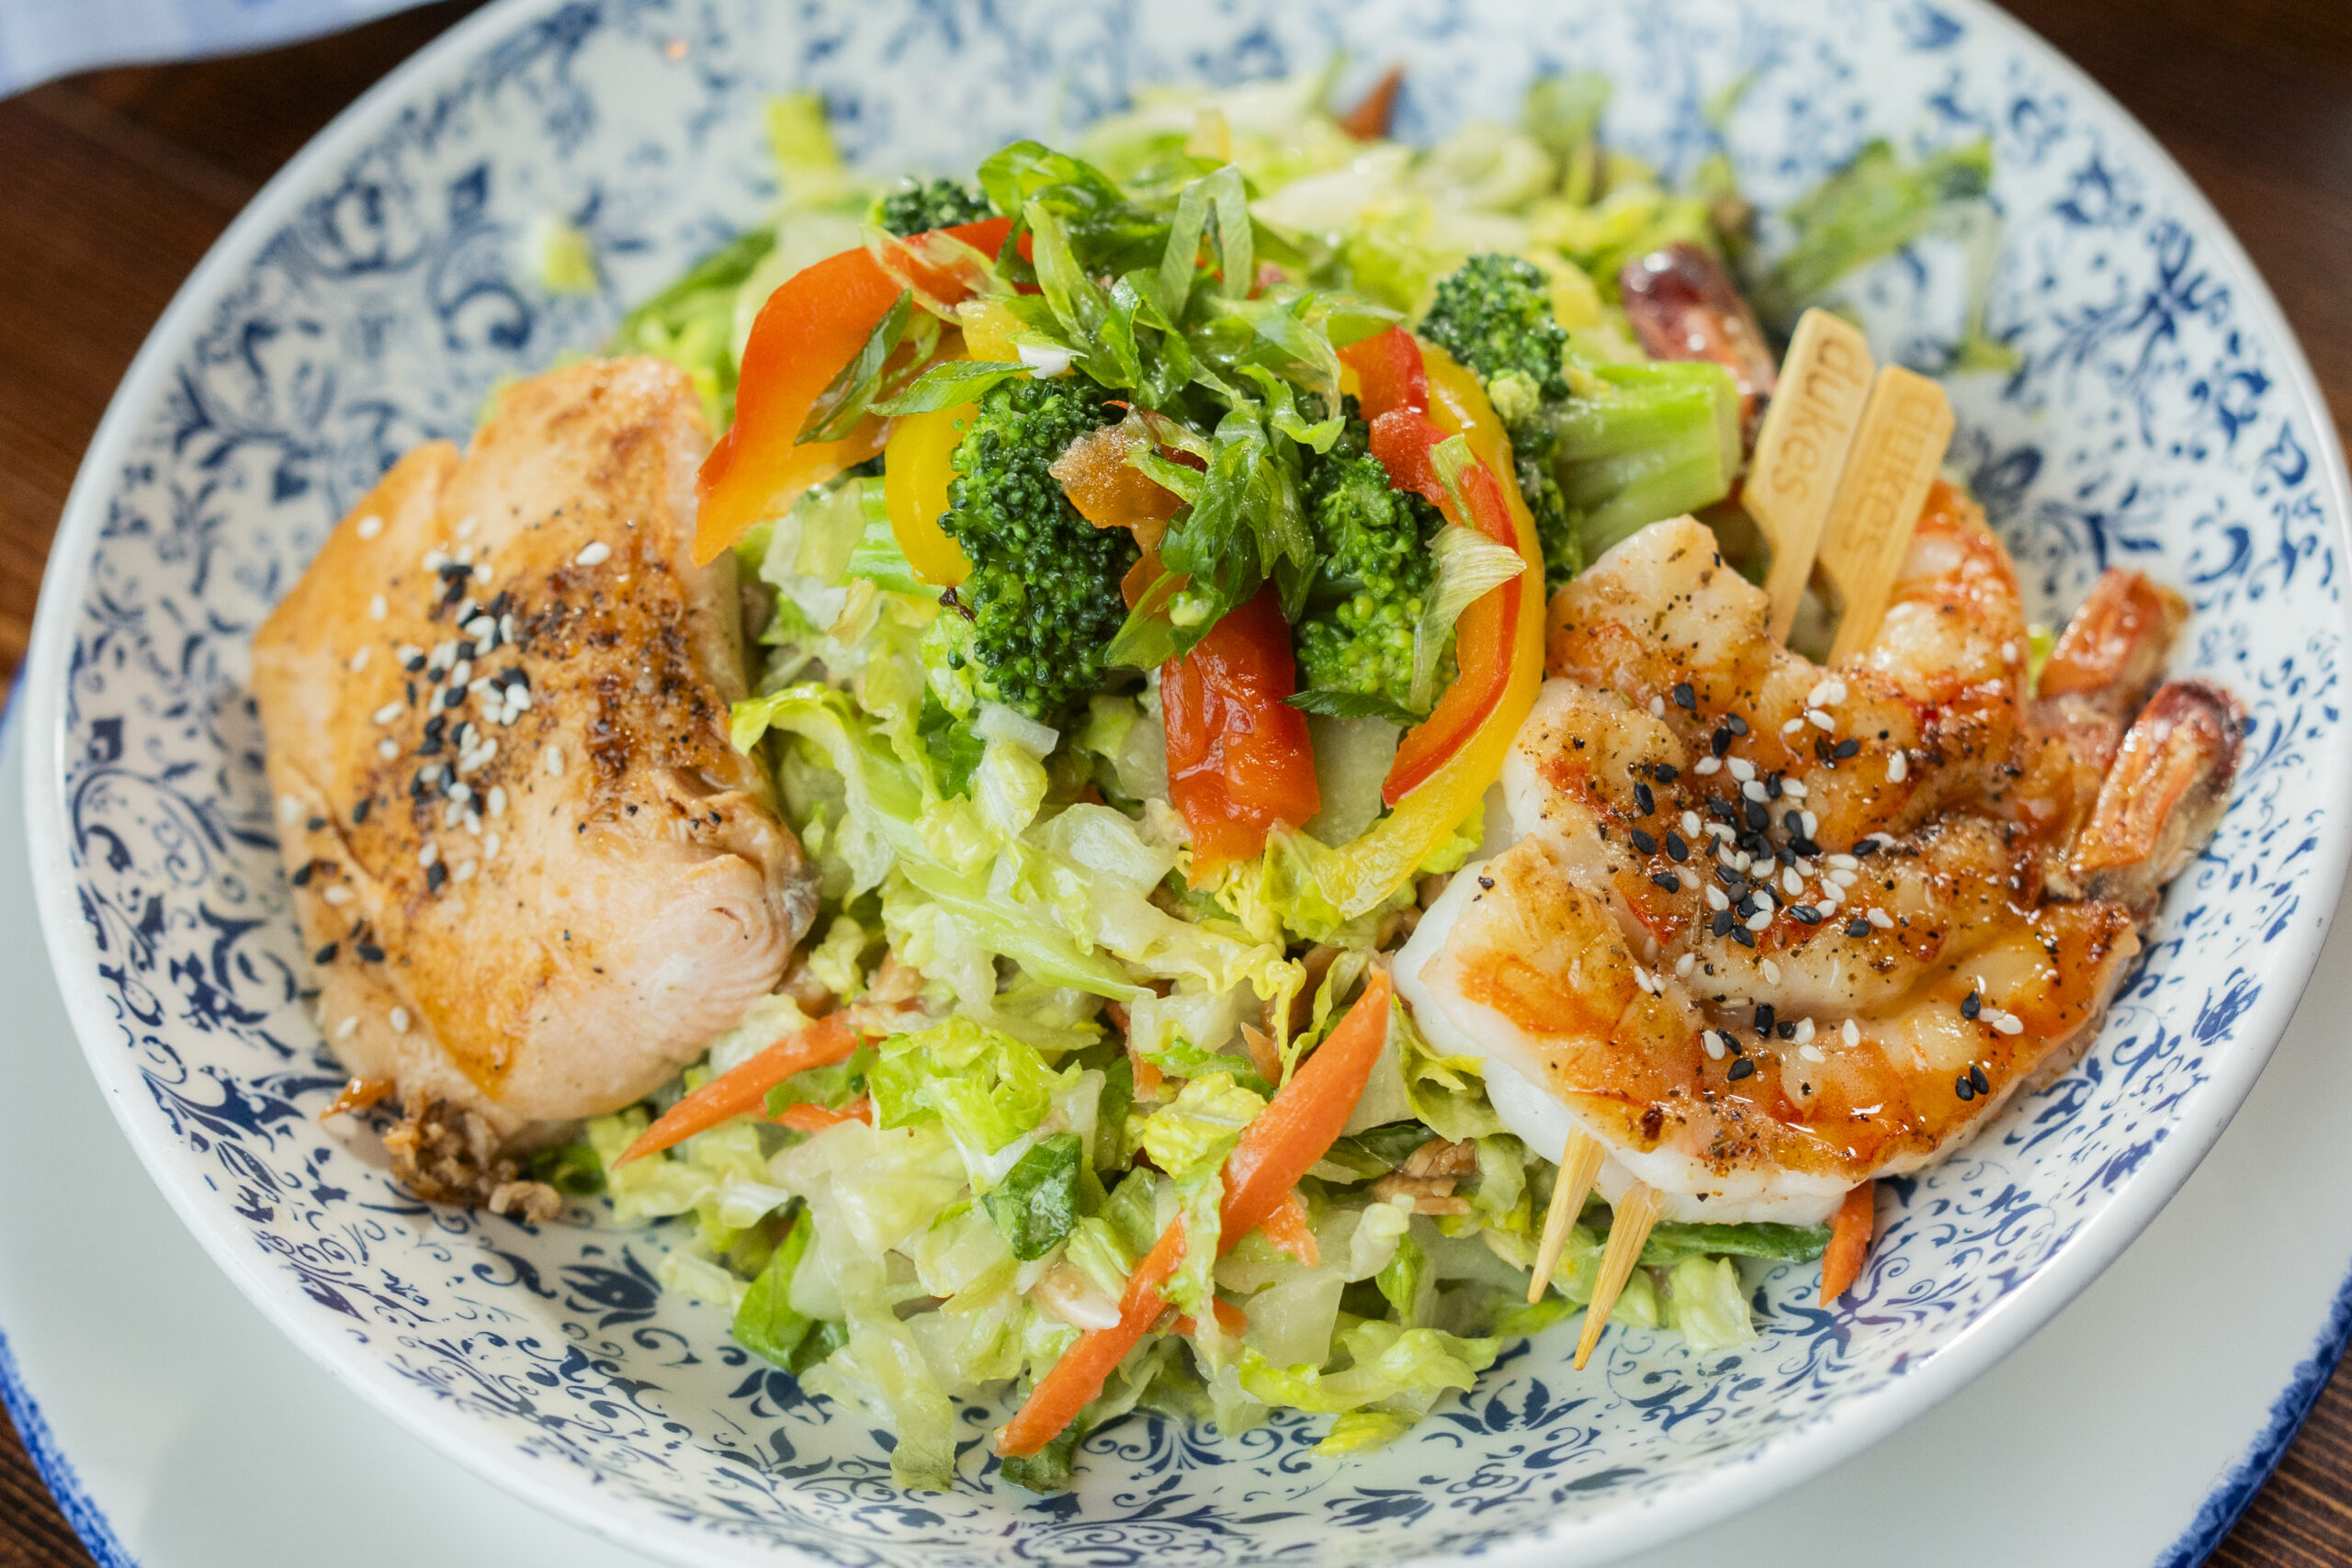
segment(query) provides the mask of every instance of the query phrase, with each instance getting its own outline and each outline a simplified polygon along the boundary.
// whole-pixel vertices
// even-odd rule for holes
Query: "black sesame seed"
[[[418,653],[403,662],[403,668],[411,673],[422,671],[426,665],[426,655]]]
[[[365,962],[374,964],[384,962],[386,956],[385,952],[380,946],[370,943],[360,943],[356,945],[355,952]],[[432,870],[442,869],[436,865]]]
[[[1726,1031],[1721,1032],[1721,1037],[1727,1049],[1736,1056],[1745,1056],[1747,1054],[1745,1045],[1735,1036]]]
[[[1491,890],[1495,885],[1494,879],[1490,876],[1482,874],[1476,878],[1477,884],[1483,890]]]
[[[1989,1078],[1982,1066],[1978,1064],[1972,1064],[1969,1068],[1968,1078],[1978,1095],[1989,1096],[1990,1087]]]
[[[469,577],[473,570],[469,564],[460,561],[451,561],[443,564],[436,570],[445,581],[461,581]]]
[[[1754,935],[1744,924],[1735,924],[1730,933],[1733,939],[1751,950],[1757,945]]]
[[[436,860],[434,863],[426,868],[426,883],[429,891],[437,893],[446,881],[447,874],[447,868]]]
[[[1982,998],[1978,992],[1972,990],[1961,1002],[1959,1010],[1964,1019],[1973,1020],[1979,1017],[1982,1006]]]
[[[1775,1008],[1768,1002],[1756,1006],[1753,1016],[1753,1027],[1761,1034],[1768,1034],[1772,1031],[1775,1021]]]
[[[1679,770],[1671,764],[1661,763],[1657,765],[1654,771],[1656,779],[1664,784],[1672,784],[1679,776]]]
[[[1802,811],[1792,809],[1783,813],[1781,820],[1782,827],[1792,834],[1801,834],[1803,830]]]
[[[1820,844],[1810,838],[1800,835],[1791,839],[1786,851],[1793,857],[1814,858],[1823,853]]]
[[[1695,689],[1688,682],[1677,683],[1672,689],[1672,699],[1676,705],[1687,711],[1695,712],[1696,705]]]
[[[1656,807],[1653,792],[1647,784],[1637,781],[1634,785],[1634,795],[1640,813],[1645,816],[1654,813]]]
[[[1830,748],[1830,756],[1837,760],[1845,760],[1852,758],[1860,752],[1860,743],[1858,739],[1848,737]]]
[[[462,705],[468,694],[465,687],[452,686],[442,694],[440,701],[444,709],[453,709]]]
[[[1794,1039],[1796,1032],[1796,1021],[1781,1021],[1776,1025],[1775,1032],[1781,1040],[1790,1041]]]
[[[315,863],[306,863],[295,870],[288,878],[293,886],[299,887],[307,886],[312,877]]]
[[[1743,891],[1735,902],[1734,908],[1736,914],[1742,918],[1751,917],[1756,911],[1756,898],[1752,891]]]
[[[1749,728],[1747,721],[1741,716],[1736,714],[1725,716],[1724,728],[1736,737],[1744,737],[1749,733]]]
[[[1850,938],[1858,939],[1867,937],[1871,930],[1870,922],[1865,919],[1858,918],[1849,922],[1845,929],[1845,934]]]
[[[1776,771],[1767,774],[1763,782],[1768,798],[1776,799],[1781,798],[1782,792],[1782,774]]]
[[[1727,908],[1715,911],[1712,923],[1712,931],[1714,936],[1720,938],[1729,934],[1735,926],[1733,912]]]
[[[372,797],[360,799],[353,808],[351,820],[355,826],[364,824],[368,815],[372,803]]]
[[[1690,852],[1689,845],[1678,831],[1669,830],[1664,839],[1664,845],[1668,857],[1679,863],[1688,861]]]
[[[1859,859],[1866,859],[1877,852],[1880,847],[1880,841],[1874,837],[1869,837],[1859,842],[1853,847],[1852,853]]]
[[[1678,893],[1680,888],[1680,880],[1675,873],[1669,871],[1655,874],[1651,878],[1653,884],[1669,893]]]
[[[526,671],[520,666],[510,666],[499,671],[498,684],[528,688],[529,682]]]
[[[1711,735],[1710,745],[1713,754],[1719,758],[1727,753],[1735,738],[1732,731],[1726,727],[1719,727]]]
[[[1645,855],[1656,853],[1658,842],[1653,835],[1640,829],[1634,829],[1629,831],[1629,838],[1636,852]]]
[[[440,605],[445,608],[456,604],[465,596],[467,583],[461,579],[448,581],[440,600]]]
[[[1750,829],[1759,834],[1767,830],[1770,825],[1770,815],[1763,803],[1753,800],[1744,800],[1742,804],[1745,817]]]
[[[328,825],[326,818],[314,816],[307,819],[306,825],[307,830],[314,832],[323,830]]]
[[[1976,1092],[1969,1077],[1963,1073],[1955,1080],[1954,1090],[1956,1097],[1963,1101],[1973,1100]]]
[[[423,799],[429,792],[430,787],[426,772],[421,769],[412,779],[408,791],[411,799]]]
[[[478,650],[477,644],[471,640],[464,640],[458,645],[457,657],[459,661],[469,661],[476,657]]]
[[[1728,1080],[1739,1081],[1754,1075],[1756,1071],[1756,1064],[1751,1060],[1743,1056],[1733,1063],[1727,1073]]]
[[[484,609],[484,613],[490,615],[494,619],[503,617],[509,605],[509,592],[502,589]]]
[[[337,955],[338,943],[330,942],[318,949],[313,955],[314,964],[323,965],[333,962]]]
[[[1817,908],[1806,904],[1796,904],[1789,907],[1788,913],[1800,923],[1811,926],[1820,924],[1824,918]]]
[[[1705,807],[1710,815],[1727,824],[1736,824],[1738,818],[1736,807],[1730,800],[1721,796],[1710,795],[1704,799]]]

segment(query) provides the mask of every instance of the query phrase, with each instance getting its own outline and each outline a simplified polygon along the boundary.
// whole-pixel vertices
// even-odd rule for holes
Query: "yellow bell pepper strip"
[[[884,497],[894,537],[919,580],[942,588],[955,587],[967,577],[971,567],[960,546],[943,530],[939,520],[949,509],[949,485],[954,478],[951,456],[979,411],[975,402],[933,412],[901,416],[894,422],[885,451]]]
[[[811,407],[835,376],[854,359],[905,288],[861,247],[816,263],[776,288],[760,310],[741,358],[735,423],[712,448],[698,477],[699,511],[695,547],[697,563],[712,561],[757,523],[782,515],[805,491],[882,450],[886,423],[871,414],[842,440],[800,443],[797,440]],[[1010,231],[1011,220],[997,218],[944,231],[972,247],[994,253]],[[952,301],[967,292],[960,282],[941,276],[926,292]]]
[[[1499,490],[1526,569],[1516,586],[1521,606],[1508,639],[1508,677],[1482,717],[1395,803],[1395,808],[1362,836],[1317,863],[1316,878],[1324,896],[1348,918],[1373,909],[1413,875],[1428,856],[1479,807],[1532,704],[1541,682],[1543,656],[1542,559],[1531,515],[1518,489],[1508,438],[1476,379],[1440,348],[1421,344],[1430,422],[1446,434],[1460,434]],[[1379,385],[1384,377],[1358,372],[1365,384]]]

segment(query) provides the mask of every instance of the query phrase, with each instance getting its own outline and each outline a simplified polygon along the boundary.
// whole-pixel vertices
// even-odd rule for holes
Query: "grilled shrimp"
[[[1764,594],[1723,564],[1707,529],[1687,519],[1658,524],[1625,542],[1554,600],[1545,688],[1505,765],[1503,785],[1517,844],[1454,879],[1398,958],[1398,983],[1423,1030],[1447,1050],[1488,1056],[1488,1089],[1505,1122],[1546,1153],[1581,1127],[1611,1151],[1599,1184],[1612,1199],[1635,1179],[1660,1190],[1670,1219],[1818,1221],[1859,1181],[1919,1168],[1966,1136],[2018,1086],[2088,1042],[2132,963],[2161,886],[2209,840],[2226,801],[2242,722],[2227,694],[2196,682],[2147,694],[2182,618],[2177,601],[2138,578],[2103,583],[2059,644],[2069,661],[2043,698],[2026,695],[2025,630],[2010,560],[1972,504],[1940,484],[1928,501],[1878,637],[1863,657],[1826,672],[1769,638]]]

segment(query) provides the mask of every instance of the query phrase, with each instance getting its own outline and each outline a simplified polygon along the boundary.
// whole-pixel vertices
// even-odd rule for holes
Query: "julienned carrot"
[[[615,1168],[662,1150],[743,1113],[761,1108],[768,1089],[802,1070],[833,1065],[850,1056],[861,1038],[842,1012],[835,1012],[787,1037],[692,1091],[662,1115],[615,1162]]]
[[[871,1098],[862,1097],[841,1109],[835,1109],[810,1102],[795,1103],[769,1119],[775,1123],[797,1132],[813,1134],[846,1121],[860,1121],[871,1123],[873,1117]]]
[[[1858,1278],[1868,1257],[1874,1222],[1874,1182],[1865,1182],[1849,1191],[1832,1223],[1832,1235],[1823,1255],[1820,1305],[1828,1307],[1844,1295]]]
[[[1319,1249],[1308,1225],[1305,1203],[1295,1188],[1259,1227],[1267,1239],[1279,1249],[1291,1255],[1304,1266],[1312,1269],[1319,1264]]]
[[[1336,1141],[1361,1096],[1386,1038],[1392,986],[1385,971],[1374,970],[1351,1011],[1244,1132],[1225,1167],[1218,1251],[1227,1250],[1289,1200],[1297,1182]],[[1185,1227],[1180,1215],[1130,1276],[1116,1326],[1087,1331],[1038,1382],[1025,1403],[998,1436],[997,1451],[1007,1458],[1037,1453],[1098,1397],[1108,1375],[1159,1319],[1166,1306],[1159,1289],[1182,1262]]]

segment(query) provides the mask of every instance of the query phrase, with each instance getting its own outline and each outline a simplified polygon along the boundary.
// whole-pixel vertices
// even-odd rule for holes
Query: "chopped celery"
[[[1741,457],[1738,392],[1727,370],[1710,361],[1663,361],[1645,364],[1600,366],[1573,378],[1577,394],[1552,411],[1553,460],[1566,505],[1580,521],[1577,532],[1587,561],[1650,523],[1711,504],[1728,493]]]

